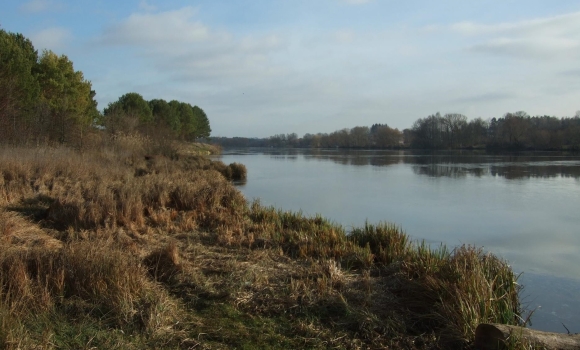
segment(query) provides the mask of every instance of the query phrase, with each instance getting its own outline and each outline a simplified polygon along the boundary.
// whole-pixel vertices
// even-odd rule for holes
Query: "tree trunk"
[[[545,332],[516,326],[497,324],[480,324],[477,328],[475,334],[475,345],[476,349],[485,350],[494,350],[507,349],[510,342],[510,338],[521,339],[547,350],[580,350],[580,334],[568,334]]]

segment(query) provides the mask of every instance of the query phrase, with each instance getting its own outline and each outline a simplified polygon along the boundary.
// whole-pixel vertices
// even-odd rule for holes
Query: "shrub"
[[[234,163],[236,162],[229,164],[229,168],[231,168],[231,179],[234,180],[243,181],[247,179],[247,171],[246,166],[240,163]]]

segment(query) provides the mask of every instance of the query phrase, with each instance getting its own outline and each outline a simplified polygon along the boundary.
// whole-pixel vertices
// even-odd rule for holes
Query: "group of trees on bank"
[[[404,148],[427,149],[477,149],[534,150],[580,150],[580,111],[573,117],[558,118],[549,116],[529,116],[526,112],[506,113],[503,117],[486,120],[479,118],[468,121],[467,117],[461,114],[442,114],[438,113],[416,120],[411,128],[400,131],[385,124],[375,124],[370,127],[359,126],[349,129],[343,129],[330,133],[306,134],[300,139],[297,134],[279,134],[266,138],[212,138],[212,141],[224,147],[277,147],[331,148],[388,149]]]
[[[74,70],[73,62],[64,55],[58,55],[48,49],[39,54],[29,39],[18,33],[10,33],[0,28],[0,143],[21,144],[43,144],[64,143],[81,147],[86,134],[90,132],[142,132],[152,137],[177,138],[189,141],[209,137],[211,130],[208,118],[202,109],[184,102],[158,99],[147,101],[137,93],[127,93],[111,104],[101,113],[97,108],[96,93],[92,88],[91,82],[84,78],[83,72]]]
[[[82,72],[74,70],[73,63],[64,55],[60,56],[49,50],[44,50],[40,56],[30,40],[21,35],[0,30],[0,138],[5,141],[16,143],[42,142],[47,141],[66,142],[74,135],[82,139],[82,135],[93,125],[99,114],[90,81],[85,79]]]
[[[328,134],[305,134],[301,140],[294,137],[287,137],[286,142],[290,144],[296,144],[302,147],[323,148],[337,147],[344,148],[396,148],[401,146],[403,142],[403,135],[401,131],[391,128],[385,124],[373,124],[370,128],[365,126],[359,126],[349,129],[341,129]],[[279,145],[284,142],[283,135],[278,135],[270,138],[271,143],[275,145]]]
[[[438,113],[415,121],[406,141],[410,146],[415,148],[432,149],[483,148],[518,150],[523,149],[554,150],[580,150],[580,111],[573,117],[558,118],[549,116],[536,116],[532,117],[522,111],[512,113],[506,113],[502,118],[494,118],[486,121],[478,117],[468,122],[466,116],[459,114],[446,114],[442,116]]]
[[[194,141],[200,138],[209,138],[211,131],[209,121],[206,114],[200,107],[175,100],[168,102],[162,99],[154,99],[147,102],[140,94],[132,92],[122,96],[116,101],[111,103],[104,109],[103,124],[108,131],[115,132],[122,132],[129,133],[137,130],[147,135],[154,133],[160,136],[190,141]]]
[[[211,138],[212,142],[219,144],[224,147],[274,147],[278,148],[285,147],[318,148],[398,148],[403,146],[403,132],[392,128],[385,124],[374,124],[370,128],[365,126],[358,126],[350,129],[346,128],[330,133],[305,134],[301,139],[296,133],[284,134],[279,134],[266,138],[261,139],[257,138],[248,138],[236,137],[232,138],[218,137]]]

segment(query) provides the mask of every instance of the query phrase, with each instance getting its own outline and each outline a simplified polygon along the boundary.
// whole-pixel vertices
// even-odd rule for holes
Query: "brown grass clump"
[[[182,269],[181,267],[179,254],[177,246],[174,241],[166,246],[155,250],[145,257],[144,263],[149,273],[153,276],[155,280],[167,282]]]
[[[62,247],[62,242],[52,237],[46,233],[39,227],[23,218],[15,212],[7,212],[0,208],[0,244],[5,244],[12,248],[19,247],[23,249],[27,249],[36,247],[48,250],[54,250]]]
[[[245,165],[238,163],[233,162],[229,166],[231,169],[232,175],[231,180],[236,180],[243,181],[247,179],[247,170],[245,166]]]
[[[519,323],[518,279],[503,261],[472,247],[434,248],[412,240],[398,227],[385,223],[347,230],[319,216],[310,217],[248,202],[227,179],[245,178],[246,167],[235,163],[228,166],[179,149],[170,144],[153,144],[143,137],[119,136],[112,139],[97,138],[80,152],[64,148],[42,149],[0,149],[0,348],[30,348],[391,348],[424,349],[469,348],[476,326],[482,322]]]
[[[212,169],[217,171],[224,176],[227,180],[244,181],[247,179],[247,170],[244,164],[237,163],[233,163],[226,165],[220,161],[214,161],[204,167],[206,169]]]
[[[143,332],[156,333],[160,327],[165,327],[173,321],[172,311],[176,306],[161,289],[148,279],[146,270],[140,266],[138,260],[102,241],[91,242],[87,241],[69,244],[57,251],[53,251],[36,248],[25,251],[3,247],[0,257],[0,309],[22,322],[27,322],[35,315],[52,314],[57,313],[67,315],[73,320],[85,315],[101,320],[106,325],[138,330]],[[0,331],[10,333],[12,329],[3,329]]]

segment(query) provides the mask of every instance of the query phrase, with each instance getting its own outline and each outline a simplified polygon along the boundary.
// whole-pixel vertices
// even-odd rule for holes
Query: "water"
[[[451,247],[463,244],[470,244],[481,247],[508,260],[515,272],[524,272],[518,282],[524,286],[522,301],[529,311],[534,310],[531,328],[559,332],[580,332],[580,156],[549,153],[532,153],[512,155],[491,155],[473,152],[453,152],[423,153],[407,151],[377,151],[245,149],[225,151],[221,158],[225,163],[240,162],[248,167],[248,181],[237,185],[248,199],[260,198],[263,204],[314,215],[318,213],[347,227],[363,225],[367,220],[372,223],[386,221],[398,224],[412,237],[436,244],[442,242]]]

